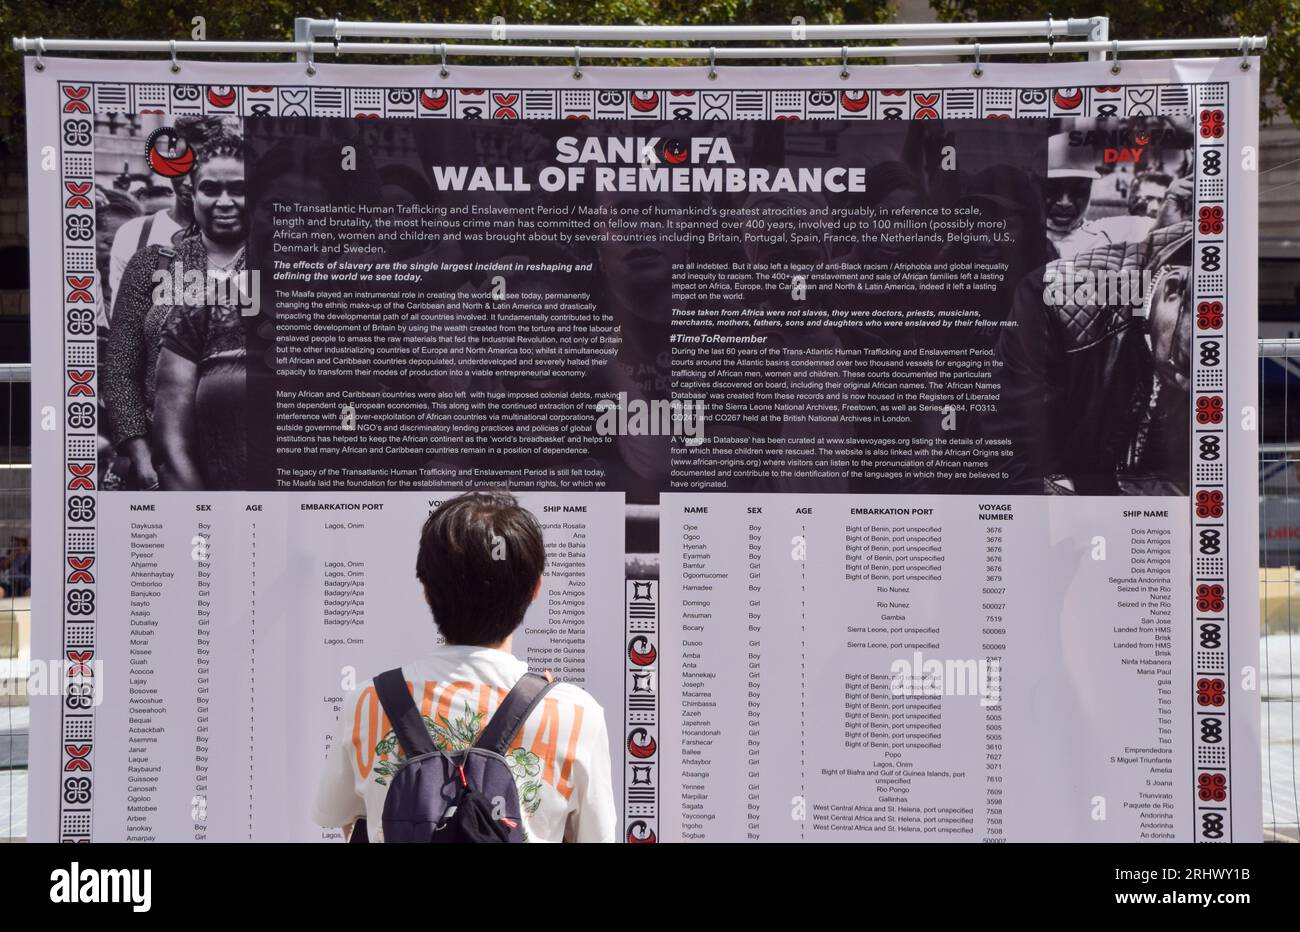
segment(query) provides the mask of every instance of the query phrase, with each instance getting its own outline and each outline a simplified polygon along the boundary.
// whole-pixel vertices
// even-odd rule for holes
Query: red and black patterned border
[[[658,841],[659,785],[659,756],[658,727],[660,712],[658,678],[658,657],[660,584],[658,580],[627,579],[625,604],[626,660],[625,695],[625,734],[622,751],[624,766],[624,839],[630,843],[652,843]]]
[[[94,752],[93,666],[96,655],[97,397],[95,220],[94,201],[94,115],[103,113],[228,114],[243,116],[465,119],[619,119],[672,120],[913,119],[1192,116],[1197,123],[1195,286],[1197,351],[1193,355],[1193,645],[1196,841],[1231,840],[1228,706],[1226,434],[1227,84],[1179,84],[1043,88],[849,89],[746,89],[656,91],[439,87],[225,86],[159,83],[59,82],[65,400],[63,649],[67,665],[61,732],[60,839],[85,842],[92,838]],[[658,822],[658,581],[626,580],[625,811],[627,841],[655,842]]]
[[[1196,315],[1192,361],[1192,432],[1193,608],[1192,656],[1195,841],[1231,841],[1229,651],[1227,580],[1228,559],[1227,476],[1228,466],[1227,321],[1230,304],[1228,294],[1228,104],[1226,84],[1197,84],[1195,229],[1192,261],[1193,293]]]
[[[95,82],[63,85],[65,95],[73,95],[95,113],[226,114],[240,116],[469,119],[572,119],[729,120],[853,119],[882,120],[986,118],[1110,117],[1157,115],[1194,115],[1192,84],[1035,88],[886,89],[621,90],[424,87],[254,86],[216,86],[185,84]]]
[[[61,771],[59,836],[64,841],[90,841],[92,834],[94,741],[93,680],[97,652],[96,619],[97,439],[97,406],[98,398],[96,332],[97,282],[94,198],[94,122],[90,85],[61,85],[59,123],[62,241],[61,290],[62,295],[64,400],[63,526],[62,643],[65,683],[60,731]]]

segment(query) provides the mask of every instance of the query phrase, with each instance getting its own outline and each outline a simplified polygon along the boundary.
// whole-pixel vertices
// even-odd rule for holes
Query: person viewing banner
[[[1258,71],[1229,58],[1075,63],[797,67],[429,67],[50,60],[28,65],[33,364],[33,656],[48,666],[32,696],[30,830],[33,841],[338,841],[358,798],[375,811],[408,755],[372,679],[440,642],[425,599],[440,589],[416,554],[428,515],[464,491],[513,492],[546,542],[540,589],[483,683],[431,663],[407,685],[436,750],[465,753],[525,666],[558,679],[504,756],[517,784],[522,833],[534,840],[715,841],[1259,841],[1261,830],[1256,548],[1256,175]],[[612,792],[616,812],[574,817],[577,799]]]

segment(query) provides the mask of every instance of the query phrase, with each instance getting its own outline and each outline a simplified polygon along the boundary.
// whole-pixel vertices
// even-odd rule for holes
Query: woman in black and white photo
[[[104,329],[101,348],[103,397],[106,413],[106,440],[115,454],[113,486],[145,491],[159,487],[150,447],[154,389],[154,372],[162,331],[174,304],[154,301],[154,273],[172,270],[181,252],[192,257],[190,246],[181,245],[195,234],[190,194],[192,171],[169,179],[176,193],[173,207],[144,217],[137,205],[136,217],[114,229],[103,248],[105,271],[100,280],[110,282],[100,318]],[[238,133],[238,120],[208,117],[178,118],[173,126],[159,131],[173,133],[197,161],[215,151],[209,143]],[[188,259],[183,268],[202,268]]]
[[[176,307],[164,324],[157,364],[152,452],[163,490],[233,489],[242,487],[245,470],[244,402],[246,345],[240,303],[234,299],[235,283],[245,270],[245,247],[248,225],[243,137],[231,134],[210,142],[193,174],[194,212],[198,233],[178,247],[178,257],[186,267],[204,268],[209,284],[225,283],[227,287],[212,289],[225,298]]]

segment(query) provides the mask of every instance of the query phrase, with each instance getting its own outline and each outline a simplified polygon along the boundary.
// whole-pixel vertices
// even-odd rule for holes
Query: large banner
[[[27,73],[31,173],[35,548],[30,815],[33,840],[337,840],[312,822],[311,799],[332,741],[346,741],[361,778],[383,781],[397,765],[395,742],[366,679],[430,650],[437,636],[413,573],[420,526],[431,508],[461,489],[510,488],[541,520],[548,547],[543,591],[514,640],[518,656],[590,691],[604,709],[624,840],[1253,841],[1261,838],[1255,483],[1257,71],[1230,60],[965,66],[718,68],[399,67],[51,61]],[[559,707],[525,732],[513,761],[525,807],[573,791],[571,754],[587,721]],[[496,703],[486,686],[428,682],[417,697],[441,741],[462,742]]]

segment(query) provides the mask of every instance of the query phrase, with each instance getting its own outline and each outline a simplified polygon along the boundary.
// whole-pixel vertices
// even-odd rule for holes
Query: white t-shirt
[[[1106,231],[1094,221],[1086,221],[1065,232],[1057,232],[1048,227],[1047,236],[1055,245],[1059,258],[1070,259],[1087,250],[1109,244],[1111,240]]]
[[[518,786],[526,838],[532,842],[612,842],[616,840],[616,813],[611,780],[611,756],[603,708],[584,690],[569,683],[558,683],[523,725],[509,758]],[[338,725],[313,806],[313,819],[322,827],[339,827],[364,815],[371,842],[382,841],[382,816],[388,781],[399,760],[397,746],[370,680],[345,695]],[[436,744],[454,750],[470,745],[511,687],[528,671],[525,663],[510,654],[490,648],[443,645],[427,658],[401,669]]]
[[[1133,215],[1117,215],[1111,217],[1101,218],[1095,221],[1097,228],[1105,234],[1111,242],[1137,242],[1146,238],[1154,226],[1155,218]]]
[[[121,278],[125,269],[140,247],[139,241],[143,226],[150,217],[140,216],[127,221],[115,232],[110,254],[109,277],[109,292],[115,302]],[[182,229],[181,225],[172,219],[167,209],[163,209],[152,215],[153,220],[145,246],[154,245],[172,246],[174,234]],[[111,323],[111,308],[106,308],[106,314]]]

